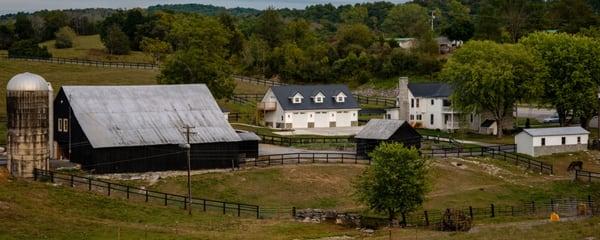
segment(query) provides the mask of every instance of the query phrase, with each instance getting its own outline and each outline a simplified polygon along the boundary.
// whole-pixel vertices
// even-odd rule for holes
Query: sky
[[[217,6],[223,6],[228,8],[237,7],[246,7],[260,9],[264,9],[270,6],[277,8],[296,8],[301,9],[309,5],[331,3],[335,5],[350,4],[364,2],[382,1],[380,0],[195,0],[197,1],[189,0],[121,0],[0,0],[0,14],[16,13],[21,11],[30,12],[46,9],[50,10],[57,9],[82,8],[124,8],[147,7],[152,5],[163,4],[191,3],[210,4]],[[406,0],[386,0],[391,2],[398,3],[408,1]]]

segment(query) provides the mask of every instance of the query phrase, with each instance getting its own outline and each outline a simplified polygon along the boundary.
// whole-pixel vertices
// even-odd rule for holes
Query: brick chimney
[[[409,83],[408,77],[400,77],[399,79],[398,90],[398,95],[396,101],[396,106],[399,110],[399,119],[408,121],[409,119],[409,96],[408,81]]]

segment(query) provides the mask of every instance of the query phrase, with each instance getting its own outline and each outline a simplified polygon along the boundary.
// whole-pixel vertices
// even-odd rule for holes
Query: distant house
[[[55,140],[59,148],[60,157],[81,164],[82,168],[97,173],[158,171],[188,169],[183,151],[178,144],[187,143],[184,126],[194,127],[190,133],[191,153],[191,169],[228,168],[237,166],[240,155],[240,145],[242,138],[229,124],[206,85],[202,84],[184,85],[109,86],[63,86],[54,101]]]
[[[411,49],[417,46],[417,39],[415,38],[394,38],[393,40],[397,43],[400,48],[405,49]]]
[[[286,129],[313,128],[344,127],[358,126],[358,113],[360,106],[346,85],[334,84],[330,85],[296,85],[274,86],[269,89],[257,107],[264,115],[263,124],[271,128]]]
[[[377,119],[371,119],[355,137],[357,155],[362,156],[366,156],[376,148],[381,142],[398,142],[407,147],[413,147],[420,148],[422,136],[413,128],[412,128],[408,122],[401,120]]]
[[[580,127],[557,127],[555,128],[539,128],[525,129],[520,133],[515,136],[515,142],[517,146],[517,152],[535,157],[557,153],[582,151],[587,150],[589,133],[588,131]]]
[[[461,124],[465,124],[464,128],[487,134],[497,134],[499,128],[496,123],[490,115],[485,113],[481,114],[470,113],[466,114],[452,108],[450,97],[453,93],[452,87],[446,83],[409,83],[407,78],[400,78],[396,107],[386,110],[386,119],[394,119],[407,120],[413,127],[418,128],[435,129],[447,131],[453,131],[461,128]],[[503,120],[503,129],[511,129],[513,124],[512,115]]]
[[[442,54],[446,54],[451,52],[462,45],[464,41],[456,40],[452,41],[450,40],[446,37],[438,37],[434,39],[439,47],[439,53]],[[414,38],[395,38],[392,40],[397,43],[399,48],[406,49],[412,49],[418,46],[418,39]]]

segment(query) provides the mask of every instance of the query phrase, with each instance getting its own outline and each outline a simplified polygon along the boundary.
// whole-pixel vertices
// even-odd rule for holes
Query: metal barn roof
[[[402,120],[382,119],[371,119],[363,128],[361,131],[356,134],[355,138],[360,139],[367,139],[386,140],[390,138],[406,121]]]
[[[358,103],[347,86],[340,84],[331,84],[327,85],[292,85],[274,86],[270,88],[284,110],[307,110],[330,109],[359,109],[360,107]],[[301,103],[294,104],[291,99],[291,98],[299,92],[304,98]],[[317,103],[313,101],[312,97],[316,96],[319,92],[325,96],[322,103]],[[338,95],[341,91],[346,97],[345,101],[341,103],[335,101],[334,97]]]
[[[448,97],[453,94],[453,89],[449,84],[445,83],[408,83],[408,87],[414,97]]]
[[[577,126],[575,127],[566,127],[544,128],[537,128],[523,129],[523,132],[531,136],[553,136],[570,135],[574,135],[589,134],[589,132],[581,127]]]
[[[70,103],[73,113],[92,146],[98,148],[151,145],[177,144],[185,142],[183,126],[193,126],[190,142],[194,144],[203,143],[241,141],[241,139],[225,118],[221,110],[206,85],[202,84],[190,84],[188,85],[157,85],[135,86],[63,86],[62,90]]]

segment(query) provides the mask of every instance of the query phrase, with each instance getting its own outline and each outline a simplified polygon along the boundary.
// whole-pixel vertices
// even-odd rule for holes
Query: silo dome
[[[48,85],[48,81],[47,83],[44,78],[36,74],[27,72],[15,75],[7,84],[7,90],[10,91],[49,91]]]

